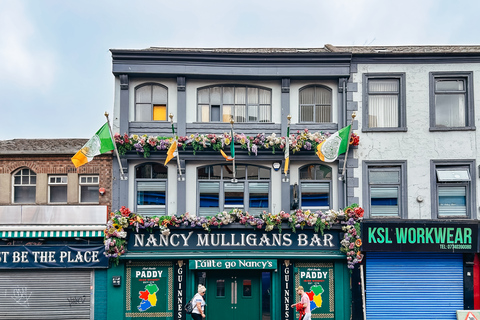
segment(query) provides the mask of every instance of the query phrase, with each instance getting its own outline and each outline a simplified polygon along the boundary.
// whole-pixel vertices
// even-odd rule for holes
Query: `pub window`
[[[66,176],[49,176],[48,178],[48,182],[49,202],[52,203],[67,203],[67,187],[68,177]]]
[[[269,212],[270,194],[270,169],[257,166],[240,164],[236,166],[236,181],[232,181],[233,177],[233,169],[232,165],[213,165],[201,167],[197,169],[198,188],[198,211],[200,215],[214,215],[224,210],[228,211],[235,208],[247,211],[251,214],[261,214],[264,210]]]
[[[327,210],[331,208],[332,168],[327,166],[319,164],[310,164],[300,168],[300,205],[302,209],[319,210]]]
[[[167,121],[167,95],[168,91],[166,87],[156,84],[148,84],[139,86],[135,90],[135,121]]]
[[[167,167],[159,163],[146,163],[140,165],[135,168],[136,203],[136,212],[143,215],[166,215],[167,177]]]
[[[80,176],[79,179],[80,203],[99,203],[99,176],[95,175],[90,175],[86,176]]]
[[[332,91],[330,88],[318,85],[312,85],[300,89],[299,96],[300,122],[310,122],[321,123],[332,122]]]
[[[23,168],[16,172],[13,176],[13,203],[17,203],[20,204],[25,203],[34,204],[36,200],[36,173],[31,170],[27,168]]]

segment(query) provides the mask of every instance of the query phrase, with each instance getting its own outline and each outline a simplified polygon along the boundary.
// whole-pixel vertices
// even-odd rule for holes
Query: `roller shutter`
[[[14,271],[0,271],[0,319],[7,319],[11,320],[16,319],[73,319],[77,320],[86,319],[91,319],[91,307],[93,298],[91,293],[92,279],[92,271],[82,271],[20,270]]]
[[[463,258],[461,254],[439,254],[417,253],[413,254],[395,253],[368,253],[366,260],[366,311],[368,320],[384,319],[449,319],[456,320],[456,310],[464,310],[463,283]]]

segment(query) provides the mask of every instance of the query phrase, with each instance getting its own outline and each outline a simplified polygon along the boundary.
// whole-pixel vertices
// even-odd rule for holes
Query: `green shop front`
[[[210,320],[231,319],[267,320],[272,319],[298,319],[298,313],[290,306],[300,300],[294,289],[301,284],[309,296],[313,319],[351,319],[351,280],[346,255],[341,250],[344,234],[340,224],[317,232],[311,227],[292,229],[286,226],[279,230],[268,231],[236,223],[219,228],[213,227],[208,231],[200,227],[146,228],[128,228],[125,245],[126,253],[119,256],[108,271],[108,278],[112,280],[107,290],[108,308],[108,319],[190,319],[183,309],[193,296],[199,283],[206,286],[206,318]]]

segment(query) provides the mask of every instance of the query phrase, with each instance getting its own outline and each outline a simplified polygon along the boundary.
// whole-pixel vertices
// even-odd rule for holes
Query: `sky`
[[[105,110],[113,117],[114,82],[110,49],[142,49],[150,47],[261,48],[265,47],[290,48],[322,47],[326,44],[345,45],[480,45],[480,0],[401,0],[271,0],[91,0],[0,0],[0,140],[55,138],[90,138],[105,122]]]

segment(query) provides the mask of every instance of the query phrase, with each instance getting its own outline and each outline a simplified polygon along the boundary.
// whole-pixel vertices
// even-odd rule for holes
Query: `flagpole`
[[[234,120],[232,115],[230,122],[231,126],[231,150],[234,150],[234,134],[233,130]],[[235,155],[233,154],[231,154],[231,157],[233,157],[233,178],[231,181],[232,183],[236,183],[237,182],[236,175],[235,159]]]
[[[120,179],[123,180],[127,180],[127,178],[124,173],[123,167],[121,163],[120,158],[117,147],[115,142],[114,137],[109,121],[109,116],[108,112],[105,112],[105,117],[106,117],[109,129],[111,138],[114,146],[114,149],[116,153],[119,166],[121,175]]]
[[[180,162],[179,158],[178,145],[178,141],[177,142],[177,148],[175,152],[176,152],[177,165],[178,171],[179,176],[178,181],[183,181],[184,179],[184,177],[182,175]],[[172,128],[173,135],[176,141],[177,140],[178,140],[177,135],[176,137],[173,121],[173,115],[171,112],[169,115]]]
[[[348,138],[347,143],[347,147],[346,149],[344,161],[343,168],[341,176],[341,180],[343,180],[345,179],[344,175],[345,175],[347,160],[348,153],[349,149],[351,136],[352,134],[353,122],[356,116],[355,111],[352,115],[351,126],[350,126]]]

